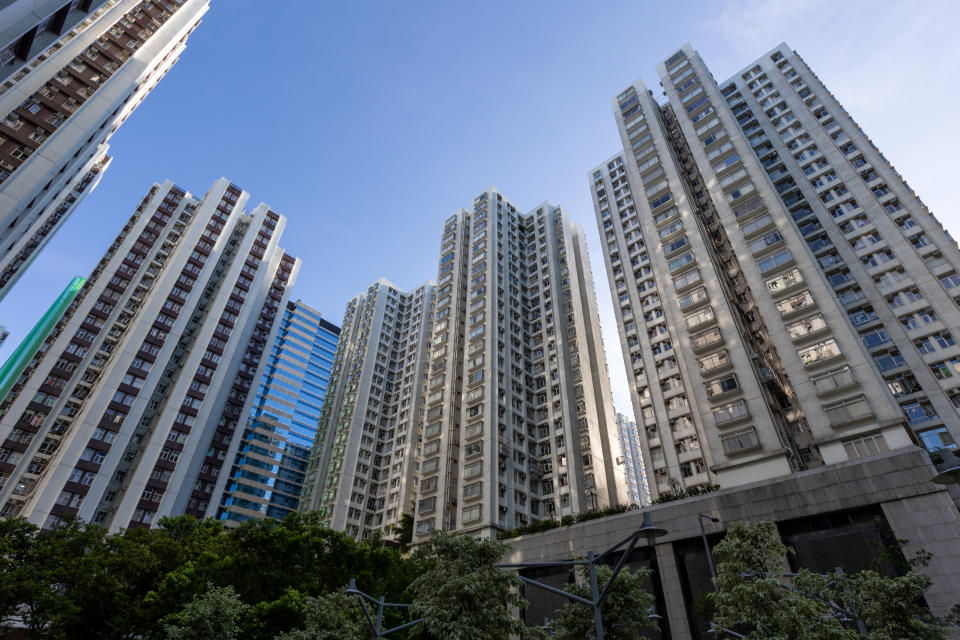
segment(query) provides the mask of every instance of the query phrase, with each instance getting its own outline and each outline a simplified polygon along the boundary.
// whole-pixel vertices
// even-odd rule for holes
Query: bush
[[[506,531],[499,532],[497,538],[502,540],[545,531],[562,526],[569,526],[575,524],[639,509],[639,505],[613,505],[613,506],[588,510],[580,514],[563,516],[560,520],[552,519],[540,520],[525,526]]]

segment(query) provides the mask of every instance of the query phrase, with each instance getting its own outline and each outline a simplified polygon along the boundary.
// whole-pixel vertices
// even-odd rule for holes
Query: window
[[[759,447],[759,443],[753,426],[721,437],[724,453],[729,454],[754,449]]]
[[[719,328],[714,327],[708,331],[695,336],[691,337],[691,345],[693,349],[703,349],[720,342],[722,338]]]
[[[779,232],[775,230],[762,236],[754,241],[750,242],[749,246],[752,253],[756,254],[782,241],[782,237]]]
[[[777,308],[781,315],[788,315],[815,304],[814,300],[808,290],[785,299],[777,303]]]
[[[861,341],[868,349],[872,349],[878,347],[891,341],[891,338],[883,327],[878,327],[878,328],[865,332],[861,334]]]
[[[685,317],[685,321],[688,329],[693,330],[716,319],[712,307],[708,307],[694,314]]]
[[[435,518],[430,518],[421,520],[417,523],[416,530],[417,534],[422,534],[430,532],[434,530],[435,526]]]
[[[707,300],[708,298],[705,288],[701,287],[692,292],[679,298],[679,305],[682,310],[698,303]]]
[[[701,373],[706,373],[715,369],[725,366],[730,363],[727,351],[725,349],[712,354],[698,360],[698,365]]]
[[[799,270],[795,268],[790,271],[765,282],[770,293],[776,295],[794,286],[804,282],[803,276]]]
[[[729,423],[749,416],[749,412],[745,400],[740,399],[733,402],[725,404],[713,410],[714,421],[717,426]]]
[[[917,432],[917,435],[926,450],[932,452],[948,449],[956,449],[957,445],[945,426],[941,426],[930,429]]]
[[[843,441],[843,445],[847,454],[850,459],[860,458],[872,456],[888,450],[888,447],[882,434],[877,433],[867,435],[852,439]]]
[[[841,353],[835,339],[831,339],[824,341],[798,351],[799,356],[805,366],[808,366],[819,362],[841,356]]]
[[[708,397],[713,397],[737,390],[739,386],[737,378],[735,374],[730,375],[705,383],[705,387]]]
[[[158,457],[161,460],[165,460],[175,462],[179,459],[180,453],[181,452],[166,448],[162,448],[160,453]]]
[[[875,356],[874,361],[878,369],[882,372],[904,366],[905,362],[898,350],[893,349]]]
[[[694,262],[694,257],[691,251],[684,254],[668,262],[668,267],[671,272],[676,271]]]
[[[463,523],[475,522],[481,518],[481,505],[478,504],[464,508],[462,514],[462,519]]]
[[[783,249],[771,255],[756,261],[762,273],[768,272],[778,267],[791,261],[792,257],[787,249]]]
[[[960,285],[960,276],[953,272],[940,277],[939,279],[943,287],[948,290],[956,287]]]
[[[873,416],[865,396],[861,395],[850,398],[847,398],[831,405],[825,406],[824,409],[832,425],[837,426],[850,422]]]
[[[920,424],[939,417],[930,402],[924,399],[906,403],[901,405],[901,409],[911,425]]]
[[[771,216],[768,214],[764,214],[751,221],[742,224],[741,229],[744,236],[748,236],[759,231],[760,230],[773,223]]]
[[[812,381],[819,396],[836,390],[852,386],[856,383],[856,379],[849,365],[830,371],[813,378]]]
[[[106,454],[100,450],[87,447],[81,452],[80,459],[98,464],[102,463]]]
[[[787,331],[791,339],[795,341],[815,333],[825,330],[827,326],[822,314],[817,314],[786,325]]]
[[[678,277],[673,280],[674,288],[677,290],[683,289],[687,286],[701,281],[700,273],[698,269],[693,269]]]
[[[418,505],[418,513],[424,513],[435,510],[436,504],[436,496],[432,496],[420,501]]]
[[[476,482],[471,484],[465,485],[463,489],[463,496],[465,499],[470,498],[477,497],[482,495],[482,482]]]
[[[465,466],[464,465],[463,478],[470,478],[478,476],[482,473],[482,461],[478,461]]]

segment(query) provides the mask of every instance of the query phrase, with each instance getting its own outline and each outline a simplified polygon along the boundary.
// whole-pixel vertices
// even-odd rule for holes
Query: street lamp
[[[940,450],[943,459],[948,455],[953,458],[954,464],[939,473],[932,478],[933,482],[941,485],[960,484],[960,458],[953,452],[956,450],[944,450]]]
[[[383,595],[378,599],[371,596],[357,589],[355,578],[350,578],[349,585],[345,592],[347,595],[354,595],[358,597],[361,607],[371,629],[374,632],[376,640],[379,640],[385,636],[410,627],[422,622],[424,618],[420,618],[386,630],[382,629],[384,609],[388,607],[409,608],[411,604],[393,603],[385,603]],[[377,618],[375,623],[365,604],[365,600],[377,604]]]
[[[666,530],[654,525],[649,512],[645,511],[642,516],[641,526],[631,534],[602,553],[596,554],[592,551],[588,551],[586,560],[554,561],[499,564],[498,567],[512,569],[529,569],[549,567],[567,567],[584,566],[588,567],[591,596],[589,600],[522,575],[517,575],[523,582],[579,603],[587,605],[593,610],[595,626],[595,640],[605,640],[600,605],[608,594],[612,585],[629,558],[641,537],[645,537],[648,544],[653,548],[656,538],[666,534]],[[619,551],[625,547],[609,579],[602,590],[599,589],[597,578],[597,564],[608,556]]]
[[[713,561],[712,552],[707,539],[703,521],[707,519],[714,523],[718,523],[720,522],[719,518],[713,517],[698,512],[698,518],[702,539],[706,553],[709,568],[712,582],[714,586],[714,591],[718,590],[716,569]]]

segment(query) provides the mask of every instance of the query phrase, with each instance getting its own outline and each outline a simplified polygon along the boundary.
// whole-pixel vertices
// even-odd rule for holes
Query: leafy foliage
[[[306,620],[304,628],[279,635],[276,640],[367,640],[374,637],[368,623],[363,616],[356,598],[346,595],[342,590],[315,598],[307,598],[304,609]]]
[[[511,636],[528,637],[529,630],[514,614],[512,609],[522,609],[528,603],[518,594],[522,583],[517,576],[496,566],[507,550],[505,543],[489,539],[477,540],[471,537],[438,532],[414,553],[414,559],[425,569],[410,587],[414,597],[412,614],[425,620],[413,632],[413,637],[442,639],[455,638],[459,640],[509,640]]]
[[[930,556],[922,551],[907,564],[906,572],[899,576],[890,576],[874,569],[853,573],[817,574],[801,568],[787,585],[782,577],[784,559],[791,550],[782,544],[775,523],[762,522],[751,525],[736,521],[729,529],[725,538],[713,551],[719,561],[716,593],[709,595],[715,609],[714,623],[721,628],[738,630],[751,640],[840,640],[844,639],[893,640],[947,640],[951,629],[946,623],[934,619],[921,603],[923,594],[931,584],[930,578],[916,568],[929,562]],[[857,620],[864,631],[857,628]]]
[[[341,533],[326,529],[311,514],[293,514],[284,520],[253,520],[229,532],[218,521],[185,517],[162,519],[158,529],[132,529],[111,536],[101,527],[74,521],[44,533],[22,519],[0,520],[0,616],[7,620],[20,615],[31,639],[120,640],[136,637],[152,640],[204,636],[176,635],[198,609],[226,606],[224,587],[229,587],[241,605],[234,619],[238,629],[235,637],[247,640],[272,640],[277,634],[303,628],[311,616],[312,599],[335,592],[355,576],[359,588],[373,594],[389,594],[394,600],[409,601],[407,588],[419,572],[416,564],[389,546],[359,543]]]
[[[559,520],[553,519],[546,519],[537,521],[525,526],[506,531],[502,531],[497,534],[497,538],[502,540],[544,531],[563,526],[568,526],[574,524],[618,514],[638,509],[638,505],[615,505],[608,507],[592,509],[579,514],[565,516]]]
[[[633,571],[625,567],[618,575],[600,606],[606,640],[633,640],[639,637],[645,629],[657,629],[657,623],[649,618],[649,612],[655,601],[654,597],[646,590],[646,584],[652,572],[646,568]],[[593,636],[595,627],[594,615],[591,607],[581,603],[569,602],[560,610],[553,624],[555,640],[580,640]],[[583,584],[569,584],[563,588],[567,592],[590,600],[592,596],[589,584],[589,570],[580,566]],[[601,564],[597,569],[598,588],[602,593],[612,574],[612,569]]]
[[[400,525],[393,528],[393,533],[397,536],[397,540],[402,550],[406,551],[413,538],[414,519],[412,514],[404,512],[401,516]]]
[[[730,527],[724,540],[714,548],[714,554],[719,562],[717,569],[717,592],[711,595],[715,611],[714,622],[720,628],[742,631],[748,640],[840,640],[857,637],[831,615],[827,605],[781,585],[780,576],[784,569],[783,564],[788,548],[781,542],[775,523],[763,522],[752,525],[736,521]]]
[[[719,489],[719,485],[713,484],[703,484],[686,489],[662,493],[656,498],[651,501],[651,504],[660,504],[670,502],[701,495],[715,491]]]
[[[189,603],[178,613],[165,618],[162,624],[169,640],[235,640],[239,631],[238,616],[249,607],[240,601],[233,587],[215,587],[210,585],[206,592]]]

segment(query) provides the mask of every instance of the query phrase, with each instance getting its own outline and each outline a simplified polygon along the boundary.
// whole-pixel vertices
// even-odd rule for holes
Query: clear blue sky
[[[688,41],[700,51],[720,82],[783,40],[797,49],[949,229],[960,230],[954,187],[957,136],[954,112],[960,93],[959,3],[808,0],[722,2],[575,2],[571,1],[389,2],[290,0],[215,0],[178,64],[112,139],[113,163],[103,179],[0,306],[0,320],[12,333],[0,351],[3,360],[74,274],[87,275],[150,185],[168,178],[199,197],[218,176],[226,176],[289,218],[282,246],[304,260],[294,294],[339,324],[346,301],[382,275],[406,288],[435,276],[441,221],[492,184],[524,211],[545,200],[564,206],[588,231],[615,400],[619,410],[631,411],[586,176],[588,170],[618,150],[619,142],[609,100],[638,76],[656,88],[654,65]]]

